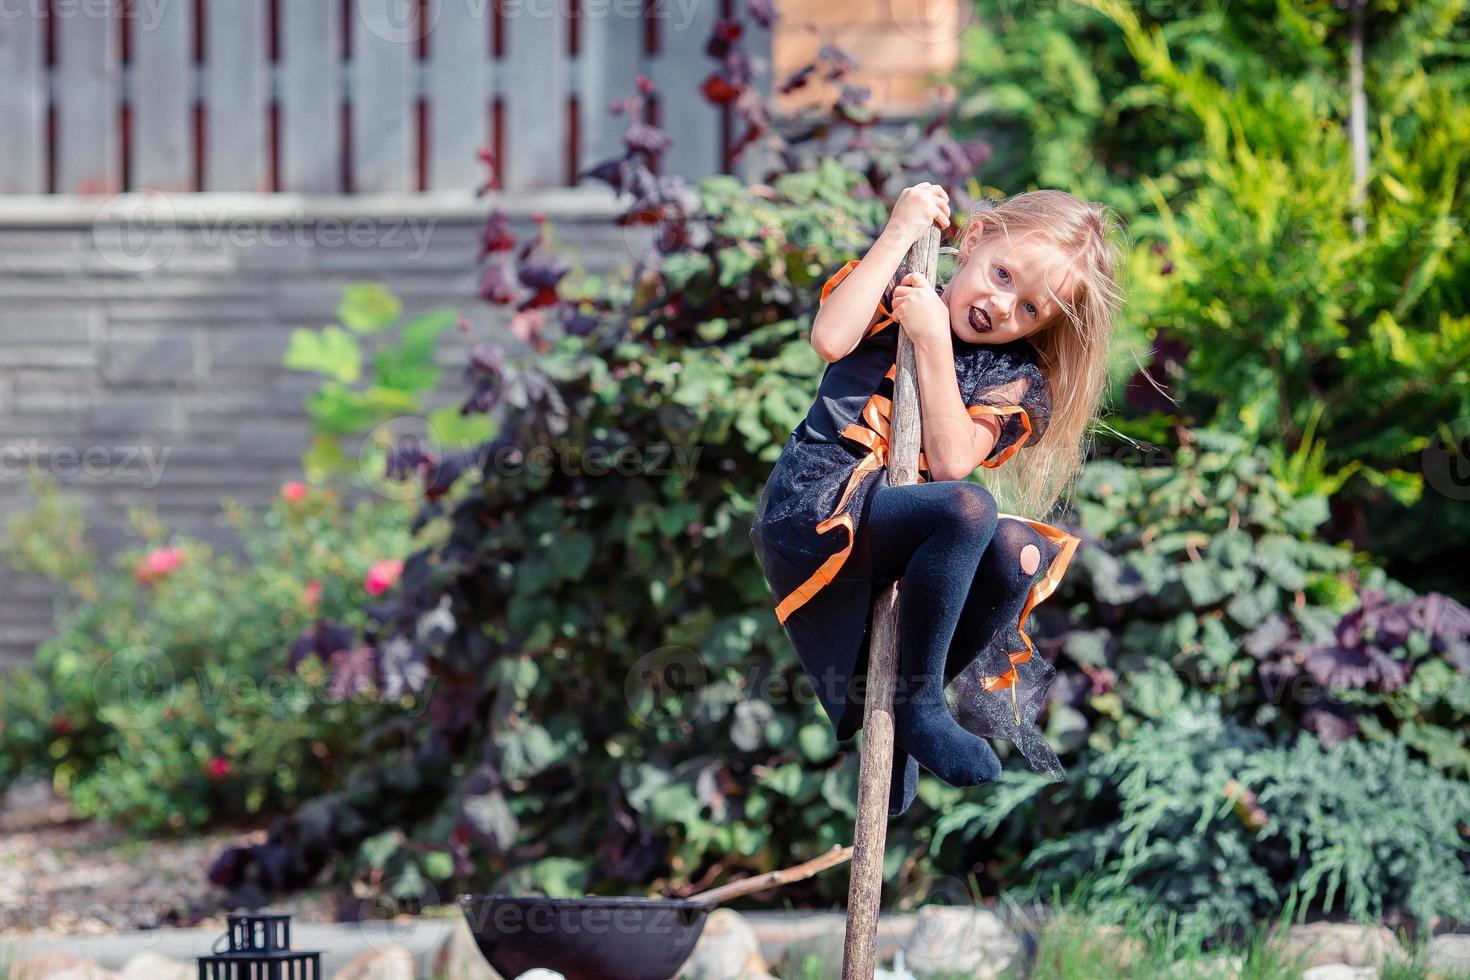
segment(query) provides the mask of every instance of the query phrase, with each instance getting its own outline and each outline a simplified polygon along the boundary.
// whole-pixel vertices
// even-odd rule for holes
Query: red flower
[[[212,780],[219,781],[225,779],[230,774],[232,767],[231,759],[216,754],[204,762],[204,769],[206,773]]]
[[[135,579],[141,584],[147,584],[157,581],[171,572],[182,563],[184,556],[183,551],[175,546],[156,549],[145,555],[139,562],[135,570]]]
[[[285,484],[282,489],[282,497],[289,502],[294,503],[301,501],[307,494],[307,488],[304,482],[298,481],[293,481]]]
[[[57,714],[52,719],[49,725],[49,732],[60,737],[66,737],[72,734],[75,730],[73,725],[69,718],[64,714]]]
[[[398,583],[403,567],[402,559],[381,559],[373,563],[364,580],[364,588],[371,596],[377,596],[390,590]]]
[[[716,73],[712,73],[705,81],[701,90],[706,100],[716,105],[728,105],[734,102],[741,93],[742,89],[731,84],[728,80]]]
[[[315,610],[319,603],[322,591],[322,586],[319,580],[311,580],[306,585],[302,594],[302,600],[303,604],[309,610]]]

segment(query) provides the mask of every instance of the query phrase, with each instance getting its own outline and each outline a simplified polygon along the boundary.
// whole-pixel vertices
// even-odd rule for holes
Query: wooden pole
[[[842,978],[846,980],[871,980],[875,974],[877,929],[882,889],[894,731],[892,704],[898,661],[898,583],[891,585],[875,603],[867,676],[861,745],[858,809],[854,832]],[[917,484],[920,445],[920,415],[913,346],[900,324],[888,460],[889,485]],[[909,251],[908,268],[935,282],[940,234],[933,224]]]

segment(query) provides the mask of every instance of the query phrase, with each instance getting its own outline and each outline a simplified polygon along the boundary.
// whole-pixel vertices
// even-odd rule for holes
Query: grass
[[[1217,977],[1244,980],[1299,980],[1307,967],[1305,952],[1293,955],[1272,932],[1290,925],[1291,909],[1286,909],[1276,921],[1260,922],[1237,942],[1209,945],[1202,938],[1181,935],[1172,928],[1151,928],[1145,923],[1169,920],[1167,916],[1149,916],[1145,908],[1133,907],[1120,917],[1088,906],[1079,894],[1064,902],[1056,901],[1028,916],[1013,906],[1007,918],[1012,931],[1024,935],[1022,956],[999,975],[1004,980],[1131,980],[1142,977],[1167,977],[1173,980],[1212,980]],[[1379,965],[1380,980],[1470,980],[1470,970],[1429,969],[1428,960],[1428,935],[1413,943],[1405,933],[1397,937],[1408,958]],[[777,973],[785,980],[827,980],[840,976],[840,964],[816,954],[805,957],[795,973]],[[951,976],[933,975],[925,980],[974,980],[967,972],[956,972]]]

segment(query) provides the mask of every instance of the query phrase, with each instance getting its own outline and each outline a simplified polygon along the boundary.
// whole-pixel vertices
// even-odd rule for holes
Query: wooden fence
[[[506,191],[531,191],[574,184],[574,173],[619,151],[626,119],[607,114],[608,102],[631,94],[640,71],[658,85],[648,115],[674,137],[663,169],[695,177],[728,170],[729,118],[703,98],[699,86],[716,65],[704,51],[712,26],[734,0],[0,0],[0,192],[110,194],[125,190],[357,193],[474,188],[490,174],[475,152],[489,145],[498,163],[494,179]],[[766,58],[770,38],[750,40]]]

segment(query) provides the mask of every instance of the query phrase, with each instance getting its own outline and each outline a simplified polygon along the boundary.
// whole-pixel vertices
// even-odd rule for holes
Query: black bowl
[[[538,896],[474,895],[458,895],[458,903],[483,956],[496,971],[509,980],[537,966],[557,971],[570,980],[667,980],[675,976],[691,953],[714,905],[690,900],[623,897],[593,897],[557,899]]]

